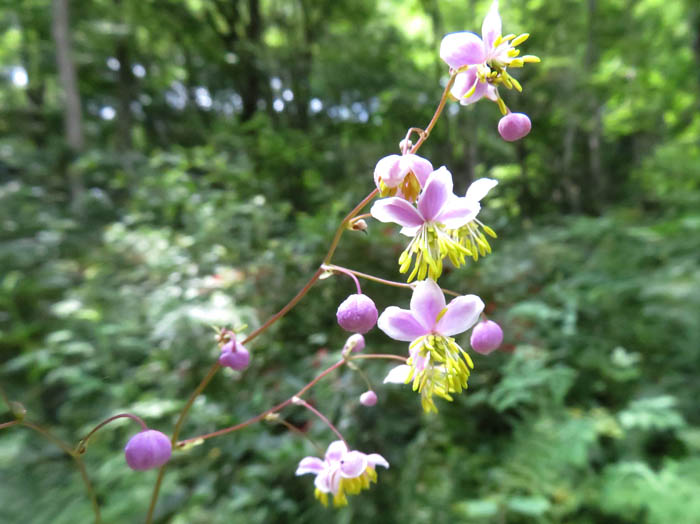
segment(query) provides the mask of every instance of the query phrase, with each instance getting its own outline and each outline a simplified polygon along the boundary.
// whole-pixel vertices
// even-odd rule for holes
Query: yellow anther
[[[507,54],[510,57],[516,57],[520,54],[520,50],[516,49],[510,49]]]
[[[517,67],[515,68],[523,67],[524,63],[523,59],[521,58],[516,58],[509,63],[510,67]]]
[[[538,63],[541,61],[539,57],[532,55],[526,55],[521,58],[523,62],[530,63]]]
[[[509,75],[509,79],[515,88],[518,92],[522,92],[522,87],[521,85],[516,79]]]
[[[516,47],[526,41],[529,37],[529,33],[525,33],[520,35],[511,42],[512,47]]]
[[[503,115],[505,115],[509,112],[508,111],[507,107],[504,101],[499,97],[497,100],[497,102],[499,109]]]

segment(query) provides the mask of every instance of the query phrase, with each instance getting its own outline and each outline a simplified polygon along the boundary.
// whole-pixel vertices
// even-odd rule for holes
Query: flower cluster
[[[522,85],[508,72],[508,68],[521,68],[527,63],[535,63],[541,60],[532,54],[521,56],[517,47],[528,39],[529,33],[524,33],[518,36],[511,34],[503,36],[501,19],[498,9],[498,1],[494,0],[482,24],[482,37],[467,31],[448,34],[443,38],[440,49],[440,56],[456,74],[451,95],[463,105],[471,105],[484,97],[496,103],[504,116],[498,126],[500,135],[507,141],[517,140],[528,134],[531,126],[529,118],[521,113],[511,113],[499,93],[499,87],[522,91]]]

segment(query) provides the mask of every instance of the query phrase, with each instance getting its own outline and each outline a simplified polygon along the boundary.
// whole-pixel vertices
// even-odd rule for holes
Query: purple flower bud
[[[343,301],[339,306],[337,312],[337,320],[340,326],[347,331],[364,334],[370,330],[375,326],[378,315],[377,309],[373,301],[367,296],[363,294],[352,294]]]
[[[349,352],[358,352],[362,351],[365,347],[365,340],[362,334],[357,333],[350,336],[345,342],[343,350]]]
[[[250,360],[250,353],[244,346],[235,340],[231,340],[224,345],[221,349],[221,353],[219,358],[219,362],[222,366],[229,367],[235,370],[242,370],[248,367]]]
[[[363,393],[360,397],[360,402],[362,405],[370,407],[375,405],[377,401],[377,396],[375,392],[370,390]]]
[[[148,429],[140,432],[133,436],[128,442],[125,448],[125,456],[128,466],[134,470],[146,470],[159,467],[166,463],[171,458],[172,448],[170,439],[164,434],[159,431]]]
[[[501,118],[498,124],[498,129],[499,133],[503,139],[510,142],[515,141],[527,135],[531,129],[531,122],[528,116],[523,113],[510,113]]]
[[[477,324],[472,331],[470,342],[473,349],[479,353],[484,354],[488,354],[498,348],[501,344],[503,340],[503,332],[501,328],[496,322],[489,320],[484,320]]]

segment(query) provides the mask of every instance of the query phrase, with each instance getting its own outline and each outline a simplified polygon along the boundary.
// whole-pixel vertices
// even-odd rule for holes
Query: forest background
[[[394,152],[409,126],[426,126],[441,93],[447,67],[438,58],[439,41],[447,31],[478,30],[489,2],[470,0],[96,0],[87,2],[5,0],[0,5],[0,383],[10,399],[24,403],[28,418],[74,444],[100,420],[129,410],[168,434],[183,403],[219,353],[210,324],[255,327],[289,300],[317,266],[340,218],[373,187],[372,170],[378,158]],[[314,500],[311,479],[293,477],[297,461],[314,449],[279,425],[260,424],[176,454],[166,475],[155,520],[174,523],[385,522],[697,524],[700,511],[700,228],[700,7],[691,0],[527,0],[500,3],[505,32],[532,34],[523,47],[544,60],[517,73],[525,92],[506,94],[509,107],[530,115],[534,130],[520,143],[504,143],[497,134],[498,110],[486,101],[468,109],[452,103],[420,153],[453,171],[458,194],[475,178],[491,176],[500,183],[484,202],[483,220],[498,232],[493,254],[443,278],[444,287],[481,296],[507,335],[503,349],[487,357],[477,355],[469,390],[434,416],[424,415],[411,388],[380,385],[388,364],[364,365],[380,397],[377,406],[365,409],[356,399],[366,388],[358,375],[344,370],[316,386],[309,398],[335,421],[355,448],[382,453],[392,465],[376,485],[341,510],[324,509]],[[243,374],[221,372],[198,400],[183,430],[185,438],[241,421],[288,397],[338,356],[345,337],[332,313],[353,287],[347,278],[319,282],[300,306],[252,344],[253,365]],[[0,431],[0,523],[90,523],[91,507],[74,464],[60,449],[25,427]],[[156,473],[128,470],[121,450],[135,426],[125,421],[101,431],[84,456],[107,522],[140,522],[145,514]],[[371,221],[368,233],[345,234],[335,262],[398,281],[397,259],[404,242],[393,227]],[[295,406],[282,413],[321,444],[333,439],[326,427]],[[407,291],[364,283],[379,308],[409,303]],[[405,353],[405,347],[375,330],[365,337],[372,352]],[[1,422],[13,418],[3,403]]]

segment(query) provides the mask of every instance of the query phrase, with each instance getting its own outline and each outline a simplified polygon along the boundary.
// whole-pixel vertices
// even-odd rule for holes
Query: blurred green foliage
[[[531,32],[526,51],[544,59],[518,76],[526,91],[506,99],[512,109],[530,114],[534,130],[522,143],[506,144],[496,135],[497,109],[484,102],[470,109],[450,106],[421,153],[454,172],[456,189],[463,192],[473,177],[492,176],[501,183],[485,202],[484,220],[500,233],[491,256],[445,277],[444,287],[479,294],[507,334],[503,351],[476,359],[469,391],[427,417],[409,388],[379,385],[389,365],[367,362],[362,366],[376,385],[380,403],[370,410],[356,402],[366,386],[348,369],[321,382],[309,395],[359,450],[384,454],[392,468],[379,471],[379,483],[343,510],[325,510],[314,500],[311,478],[292,476],[299,459],[315,450],[279,425],[264,423],[175,454],[164,481],[156,518],[159,523],[388,522],[696,524],[700,513],[700,417],[698,413],[700,326],[700,10],[692,1],[602,0],[500,2],[505,32]],[[108,415],[129,410],[169,433],[184,402],[218,354],[211,324],[254,329],[289,300],[318,265],[340,217],[372,188],[371,170],[379,157],[394,152],[409,125],[426,125],[438,100],[445,71],[436,54],[444,32],[479,28],[488,1],[336,1],[98,0],[70,4],[70,39],[79,88],[84,146],[66,142],[64,85],[56,70],[51,1],[0,3],[0,382],[10,398],[24,403],[30,418],[73,444]],[[338,357],[344,338],[332,314],[352,286],[347,278],[320,281],[296,309],[251,345],[253,364],[243,375],[224,369],[196,402],[182,435],[188,437],[240,422],[285,399]],[[24,427],[0,431],[0,522],[62,523],[89,522],[93,516],[78,473],[68,455]],[[136,427],[120,420],[97,434],[84,456],[107,522],[139,522],[145,514],[156,474],[129,471],[121,450]],[[347,233],[334,262],[397,280],[396,260],[404,245],[395,228],[372,223],[368,235]],[[300,408],[287,408],[282,414],[323,445],[334,437]],[[408,303],[407,292],[364,283],[379,308]],[[405,346],[372,331],[366,338],[371,351],[405,353]]]

